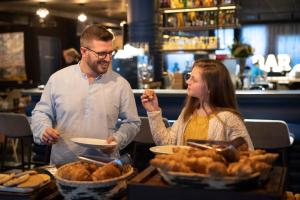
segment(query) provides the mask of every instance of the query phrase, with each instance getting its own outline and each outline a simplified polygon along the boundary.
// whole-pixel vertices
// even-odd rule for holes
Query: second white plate
[[[174,147],[186,148],[190,148],[189,146],[185,146],[169,145],[165,145],[161,146],[155,146],[150,148],[150,151],[156,154],[172,154],[174,153],[173,150]]]

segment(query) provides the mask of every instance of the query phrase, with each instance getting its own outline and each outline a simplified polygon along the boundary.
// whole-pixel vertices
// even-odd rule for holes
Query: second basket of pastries
[[[150,161],[151,165],[157,168],[164,180],[171,184],[189,185],[198,186],[205,188],[217,189],[248,188],[252,185],[256,186],[260,183],[262,179],[266,179],[272,167],[272,163],[277,159],[278,154],[274,153],[268,153],[264,150],[244,151],[239,151],[238,159],[233,162],[228,160],[221,154],[213,148],[208,149],[190,148],[186,148],[174,147],[174,154],[166,155],[158,155]]]
[[[76,161],[78,162],[69,163],[62,166],[58,169],[55,175],[56,183],[61,194],[67,199],[106,199],[106,193],[114,187],[120,181],[124,180],[133,174],[134,171],[131,165],[128,164],[120,166],[113,162],[100,166],[93,163],[82,161]]]

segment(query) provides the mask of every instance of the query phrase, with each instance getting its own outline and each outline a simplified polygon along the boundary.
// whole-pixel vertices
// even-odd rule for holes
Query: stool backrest
[[[290,146],[291,145],[289,132],[288,127],[286,122],[279,120],[272,120],[252,119],[245,119],[245,124],[247,128],[249,134],[252,140],[253,144],[255,148],[274,149],[285,148]]]
[[[149,143],[154,143],[154,140],[153,140],[150,127],[148,117],[140,117],[141,123],[140,130],[137,134],[134,139],[135,142],[146,143],[151,144]],[[169,127],[169,123],[167,119],[165,118],[163,118],[163,121],[166,127]]]
[[[27,118],[24,114],[14,113],[0,113],[0,133],[1,133],[8,137],[14,138],[28,136],[32,136],[32,131],[29,122]]]

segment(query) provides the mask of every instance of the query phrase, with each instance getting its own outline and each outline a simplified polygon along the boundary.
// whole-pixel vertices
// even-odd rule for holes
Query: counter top
[[[300,126],[300,102],[300,90],[268,90],[264,91],[256,90],[236,90],[237,99],[239,110],[244,118],[253,119],[271,119],[284,120],[290,125],[292,124],[290,131],[295,133],[300,131]],[[186,90],[159,89],[154,91],[158,94],[159,104],[163,111],[163,116],[170,120],[176,120],[178,117],[183,107],[186,95]],[[139,116],[148,116],[141,102],[140,97],[144,90],[142,89],[133,89],[134,94]],[[36,88],[32,89],[28,89],[21,91],[26,95],[31,95],[32,99],[32,106],[40,100],[40,97],[43,90]]]
[[[257,97],[262,96],[266,97],[267,96],[291,96],[289,97],[296,96],[300,96],[300,90],[267,90],[263,91],[259,90],[237,90],[236,92],[237,96],[245,97],[248,96]],[[181,96],[186,94],[186,90],[182,89],[155,89],[155,92],[160,96],[165,96],[163,95],[171,96],[175,95],[175,96],[179,95]],[[30,89],[26,89],[22,90],[22,93],[26,95],[40,95],[43,91],[42,89],[34,88]],[[137,95],[141,95],[143,93],[144,89],[133,89],[133,93]]]

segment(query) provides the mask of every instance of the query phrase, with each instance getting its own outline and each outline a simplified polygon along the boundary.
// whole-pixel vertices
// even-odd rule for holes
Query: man
[[[109,68],[112,58],[113,52],[113,41],[114,37],[112,33],[103,27],[95,25],[92,25],[85,29],[82,34],[80,40],[82,59],[78,64],[67,67],[53,74],[46,85],[40,101],[33,110],[32,121],[33,134],[36,142],[45,144],[52,145],[51,158],[51,164],[60,165],[77,160],[77,156],[81,154],[96,154],[112,156],[118,156],[118,150],[123,148],[132,141],[139,129],[140,123],[133,94],[129,83],[123,78]],[[99,149],[89,149],[78,145],[69,140],[74,137],[80,137],[106,139],[109,143],[115,141],[117,144],[116,148],[103,152]]]

